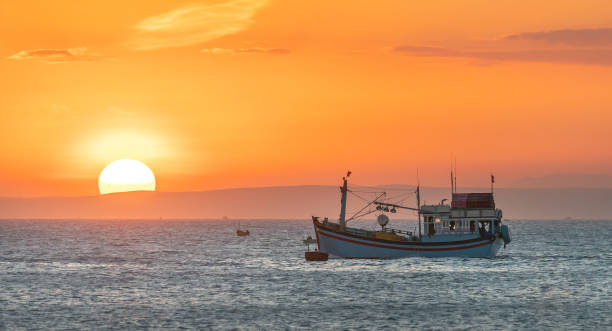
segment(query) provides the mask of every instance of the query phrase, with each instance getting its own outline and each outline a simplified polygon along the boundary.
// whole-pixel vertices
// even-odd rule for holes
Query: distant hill
[[[513,187],[532,188],[612,188],[612,176],[603,174],[554,174],[540,177],[529,177],[521,179],[512,185]]]
[[[339,190],[337,186],[288,186],[286,187],[270,187],[231,189],[196,192],[140,192],[118,193],[102,196],[71,197],[17,198],[0,198],[0,218],[197,218],[221,218],[225,216],[231,219],[273,218],[278,219],[306,219],[313,215],[327,216],[336,220],[339,213]],[[501,188],[495,190],[497,206],[502,209],[506,218],[541,219],[557,219],[570,217],[577,219],[612,219],[607,209],[612,201],[612,189],[604,188],[597,189],[577,188]],[[354,188],[355,194],[349,195],[348,207],[349,215],[362,207],[367,199],[372,199],[381,188]],[[385,187],[389,196],[404,199],[407,206],[415,206],[414,187],[405,185],[392,185]],[[437,203],[444,198],[449,198],[449,188],[424,187],[422,191],[422,199],[428,203]],[[415,213],[407,213],[394,216],[409,219],[415,218]],[[461,192],[474,191],[487,191],[487,188],[464,188]]]

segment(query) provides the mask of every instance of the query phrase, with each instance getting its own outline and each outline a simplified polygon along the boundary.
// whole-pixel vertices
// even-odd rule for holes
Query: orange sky
[[[563,173],[611,174],[612,86],[612,3],[608,1],[480,1],[358,1],[275,1],[251,0],[178,1],[63,1],[0,1],[0,196],[81,195],[97,194],[97,177],[103,167],[115,159],[132,158],[146,163],[156,173],[158,191],[185,191],[235,187],[310,184],[335,184],[347,168],[353,170],[357,184],[414,183],[418,167],[424,185],[447,185],[451,155],[458,157],[459,185],[488,185],[488,173],[493,170],[500,185],[509,185],[527,176]]]

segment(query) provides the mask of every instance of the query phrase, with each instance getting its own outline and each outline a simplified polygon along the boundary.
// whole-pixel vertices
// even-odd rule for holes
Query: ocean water
[[[412,258],[393,260],[350,260],[334,259],[327,262],[306,262],[303,255],[305,248],[301,241],[312,229],[311,221],[241,220],[242,227],[251,230],[251,237],[235,237],[236,223],[230,220],[114,220],[0,220],[0,329],[264,329],[536,329],[567,329],[612,330],[612,221],[509,221],[515,240],[495,259],[438,258]],[[393,221],[396,227],[412,230],[414,223]],[[374,227],[373,222],[362,221],[364,226]]]

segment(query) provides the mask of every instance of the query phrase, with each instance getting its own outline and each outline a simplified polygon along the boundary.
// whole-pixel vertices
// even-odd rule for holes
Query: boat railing
[[[331,222],[328,222],[323,224],[328,228],[338,231],[343,231],[351,234],[363,236],[367,236],[374,235],[376,231],[370,231],[362,229],[354,228],[343,226],[339,224]],[[386,228],[381,232],[385,232],[390,234],[403,235],[408,236],[408,238],[412,237],[414,232],[405,230],[395,229],[390,228]]]
[[[413,232],[404,230],[396,229],[394,229],[388,228],[384,230],[384,232],[388,232],[392,234],[404,234],[410,236],[414,235],[413,234]]]
[[[446,227],[438,227],[440,228],[436,228],[436,233],[439,234],[472,234],[477,233],[477,229],[476,231],[471,231],[468,227],[468,229],[459,228],[452,230]]]
[[[323,224],[325,225],[325,226],[334,230],[341,230],[344,228],[339,224],[331,222],[327,222]]]

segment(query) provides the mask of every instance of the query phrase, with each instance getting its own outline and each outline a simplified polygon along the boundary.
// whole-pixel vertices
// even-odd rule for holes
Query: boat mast
[[[418,168],[417,169],[417,188],[416,193],[417,203],[418,223],[418,228],[419,240],[420,240],[422,236],[421,231],[421,213],[420,194],[420,180]]]
[[[452,199],[452,194],[455,193],[454,176],[453,162],[452,155],[451,156],[451,167],[450,171],[451,187],[451,197]]]
[[[455,190],[454,189],[454,176],[452,168],[452,164],[451,167],[451,173],[450,171],[451,178],[450,176],[451,182],[451,197],[452,199],[452,194],[453,194]]]
[[[351,173],[352,172],[348,171],[346,177],[343,177],[343,186],[339,189],[341,189],[341,207],[339,223],[341,226],[345,226],[346,220],[346,209],[347,193],[348,189],[347,180]]]
[[[419,234],[419,238],[420,240],[422,236],[421,231],[421,217],[420,192],[420,184],[418,184],[417,187],[416,195],[417,197],[418,215],[418,222]]]
[[[453,192],[451,193],[456,193],[457,184],[456,179],[456,157],[454,161],[454,165],[453,169],[454,167],[453,176],[454,176],[453,183]]]

